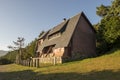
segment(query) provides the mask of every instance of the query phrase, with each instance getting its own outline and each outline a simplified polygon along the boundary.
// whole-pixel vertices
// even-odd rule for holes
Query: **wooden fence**
[[[62,63],[62,58],[60,57],[51,57],[49,58],[33,58],[30,60],[22,60],[20,63],[21,65],[33,67],[40,67],[42,63],[43,64],[53,64],[53,65]]]

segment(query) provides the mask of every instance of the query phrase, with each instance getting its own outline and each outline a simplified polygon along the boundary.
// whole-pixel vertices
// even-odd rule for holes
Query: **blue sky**
[[[7,46],[9,45],[13,45],[12,41],[18,40],[17,39],[17,37],[24,37],[25,39],[25,43],[26,45],[33,40],[38,37],[39,33],[43,30],[45,30],[45,31],[53,27],[61,22],[62,22],[63,18],[67,18],[67,19],[81,12],[82,11],[84,12],[92,24],[94,24],[100,21],[100,17],[96,15],[96,7],[102,5],[100,4],[109,5],[111,4],[111,0],[0,0],[0,50],[8,50]]]

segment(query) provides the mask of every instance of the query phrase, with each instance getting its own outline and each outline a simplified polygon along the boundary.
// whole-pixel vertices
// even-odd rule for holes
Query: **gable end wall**
[[[79,21],[74,32],[73,36],[71,40],[72,46],[71,51],[73,59],[74,58],[83,58],[92,57],[96,55],[96,44],[95,39],[96,41],[95,34],[95,33],[92,29],[90,25],[83,16],[81,16]]]

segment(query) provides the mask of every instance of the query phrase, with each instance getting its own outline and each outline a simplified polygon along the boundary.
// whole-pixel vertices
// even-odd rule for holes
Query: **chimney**
[[[66,21],[68,19],[64,18],[63,17],[63,21]]]

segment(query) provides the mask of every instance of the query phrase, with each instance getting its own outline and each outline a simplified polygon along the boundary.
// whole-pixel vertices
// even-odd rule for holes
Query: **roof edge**
[[[96,33],[96,30],[95,29],[87,17],[84,13],[85,12],[81,12],[81,14],[86,20],[91,27],[94,32]]]

